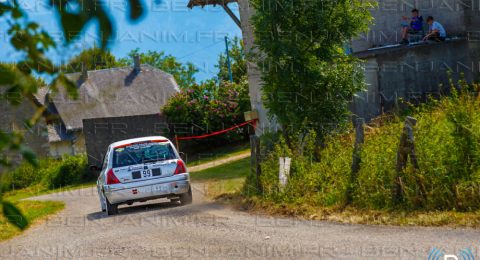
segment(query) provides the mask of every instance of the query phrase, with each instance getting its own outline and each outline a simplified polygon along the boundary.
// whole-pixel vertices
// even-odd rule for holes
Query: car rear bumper
[[[122,184],[108,185],[104,185],[104,193],[110,203],[115,204],[159,198],[179,195],[188,192],[190,185],[189,173],[185,174],[181,174],[168,177],[154,179],[146,181],[141,181]]]

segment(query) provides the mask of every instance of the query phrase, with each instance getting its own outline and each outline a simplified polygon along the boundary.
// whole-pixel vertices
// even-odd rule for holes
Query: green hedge
[[[380,120],[366,129],[365,140],[361,154],[361,167],[356,180],[351,181],[351,167],[354,138],[353,131],[343,135],[329,137],[322,148],[319,161],[310,157],[314,152],[314,133],[301,142],[295,142],[289,146],[283,140],[272,142],[264,139],[265,148],[272,147],[267,153],[261,166],[262,172],[261,183],[263,187],[263,194],[258,194],[265,200],[292,203],[307,203],[314,206],[344,206],[346,202],[347,187],[352,187],[353,193],[352,206],[368,209],[445,210],[473,211],[480,209],[480,99],[477,92],[465,90],[462,94],[454,91],[451,97],[445,97],[440,100],[433,100],[428,104],[412,109],[411,115],[419,121],[414,129],[416,150],[420,168],[416,170],[410,166],[402,173],[405,198],[400,204],[393,204],[393,182],[395,175],[396,156],[404,118],[396,117]],[[291,176],[286,188],[281,190],[278,183],[278,159],[281,155],[292,157]],[[256,181],[254,177],[249,177],[247,187],[250,195]],[[419,183],[426,188],[426,200],[421,196]],[[300,140],[297,137],[290,140]],[[299,152],[301,146],[305,148]]]
[[[28,163],[24,163],[12,171],[3,174],[0,187],[3,193],[14,189],[19,189],[26,188],[33,185],[41,184],[51,189],[79,183],[90,180],[94,178],[88,168],[86,155],[80,155],[76,156],[66,156],[61,159],[41,159],[38,167],[34,167]]]

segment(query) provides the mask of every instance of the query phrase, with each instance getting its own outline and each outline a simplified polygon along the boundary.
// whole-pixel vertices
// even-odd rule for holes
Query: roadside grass
[[[200,171],[191,173],[191,180],[203,185],[203,191],[205,196],[210,198],[217,199],[224,197],[238,196],[243,187],[250,168],[250,158],[246,158],[240,160]]]
[[[186,160],[187,166],[191,167],[206,163],[212,162],[212,161],[224,159],[229,157],[238,155],[250,151],[249,143],[240,143],[236,144],[230,145],[204,151],[205,152],[198,153],[193,156],[187,157]]]
[[[96,180],[91,180],[84,183],[68,185],[63,187],[55,188],[52,189],[42,184],[38,184],[30,186],[26,188],[8,191],[9,192],[4,193],[4,200],[11,201],[17,201],[31,197],[42,195],[49,194],[66,191],[86,188],[91,187],[96,185]]]
[[[221,203],[233,205],[236,209],[249,212],[250,213],[271,215],[281,217],[294,217],[306,220],[328,221],[352,224],[384,225],[405,226],[431,226],[480,228],[480,211],[474,212],[440,211],[428,211],[374,210],[362,209],[350,206],[345,208],[341,207],[324,207],[314,206],[304,201],[296,203],[276,203],[262,199],[260,195],[249,195],[242,193],[244,190],[245,181],[250,171],[250,157],[240,160],[190,174],[192,181],[202,184],[203,191],[206,197],[213,199]]]
[[[65,191],[85,188],[95,185],[94,181],[81,184],[69,185],[64,187],[53,189],[41,184],[37,184],[23,189],[12,190],[3,194],[3,200],[10,202],[16,206],[22,212],[29,224],[27,228],[38,223],[47,216],[54,214],[64,209],[65,205],[63,202],[57,201],[46,201],[24,200],[31,197]],[[20,229],[7,222],[3,214],[0,214],[0,241],[7,240],[24,232]]]
[[[263,200],[257,197],[250,197],[248,198],[242,198],[241,202],[237,205],[239,209],[258,214],[266,214],[266,215],[295,217],[306,220],[330,221],[351,224],[382,225],[405,226],[445,227],[462,228],[480,228],[480,211],[474,212],[438,211],[408,211],[372,210],[360,209],[353,207],[342,208],[328,207],[314,207],[305,203],[301,204],[287,203],[275,203]]]
[[[30,227],[31,226],[39,222],[47,216],[55,213],[65,208],[64,202],[52,201],[34,201],[24,200],[20,201],[16,200],[16,201],[8,197],[3,199],[11,201],[22,213],[28,222]],[[15,226],[9,223],[3,215],[4,214],[0,214],[0,241],[6,240],[11,238],[22,233],[22,230]]]

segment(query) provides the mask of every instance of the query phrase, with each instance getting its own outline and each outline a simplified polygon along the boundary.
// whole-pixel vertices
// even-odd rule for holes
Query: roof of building
[[[82,119],[114,117],[142,115],[160,113],[161,109],[170,97],[180,90],[173,76],[165,72],[148,65],[141,65],[139,72],[131,67],[127,67],[90,71],[86,79],[82,78],[82,73],[67,74],[66,76],[77,84],[78,94],[78,99],[74,100],[68,96],[67,91],[63,86],[58,86],[58,93],[51,98],[67,130],[78,130],[83,128]]]
[[[234,2],[237,2],[237,0],[190,0],[187,6],[189,7],[187,8],[192,8],[196,6],[200,6],[203,7],[207,5],[222,5]]]
[[[33,94],[34,100],[39,104],[45,106],[48,101],[47,98],[48,98],[47,95],[49,93],[50,89],[49,87],[45,86],[38,88],[37,93]]]

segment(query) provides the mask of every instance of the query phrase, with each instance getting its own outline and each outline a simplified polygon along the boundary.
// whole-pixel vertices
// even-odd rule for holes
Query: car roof
[[[162,136],[152,136],[148,137],[145,137],[129,139],[124,140],[112,143],[111,145],[110,143],[110,147],[114,147],[118,146],[125,145],[138,142],[142,142],[156,140],[160,140],[171,141],[167,138]]]

